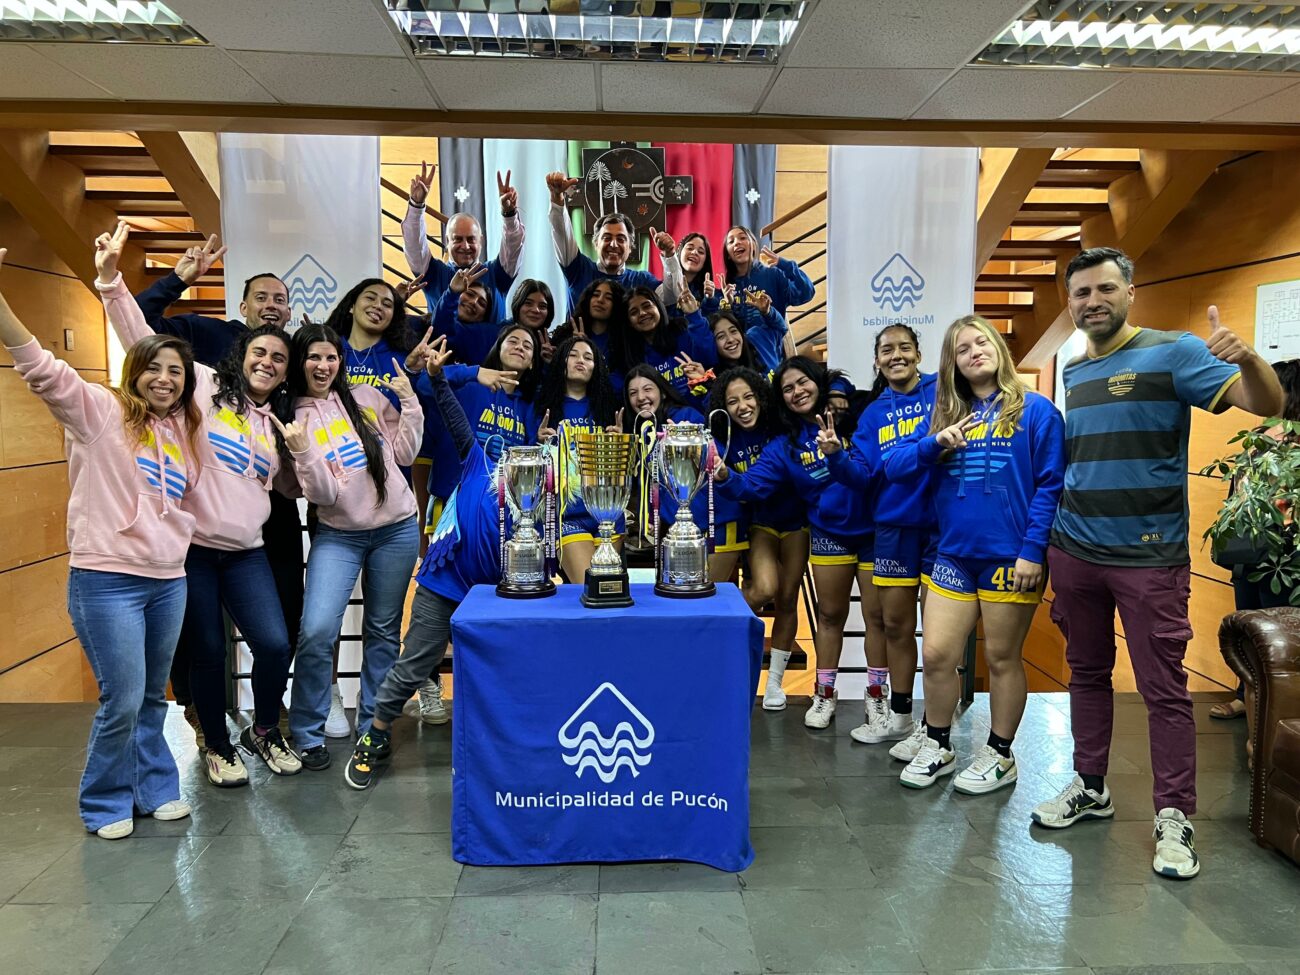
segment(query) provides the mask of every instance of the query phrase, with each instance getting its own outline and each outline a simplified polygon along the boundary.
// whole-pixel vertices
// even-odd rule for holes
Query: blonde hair
[[[195,400],[196,378],[192,351],[188,341],[165,335],[150,335],[133,344],[127,352],[120,385],[109,388],[121,404],[123,425],[128,443],[137,443],[144,439],[152,416],[147,402],[137,390],[137,382],[161,351],[168,348],[176,351],[181,360],[184,372],[184,383],[181,395],[169,415],[181,415],[185,421],[187,443],[189,448],[189,463],[198,465],[198,439],[202,425],[202,414]]]
[[[1003,338],[984,317],[972,314],[959,318],[948,327],[942,343],[930,433],[936,433],[960,421],[970,413],[974,395],[968,381],[956,366],[956,351],[959,333],[971,326],[981,332],[998,352],[996,381],[1000,394],[998,427],[1009,432],[1017,428],[1024,409],[1025,395],[1028,388],[1017,376],[1010,352]]]

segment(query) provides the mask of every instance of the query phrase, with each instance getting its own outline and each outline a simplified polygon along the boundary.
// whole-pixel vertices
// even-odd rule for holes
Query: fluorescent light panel
[[[141,43],[206,44],[206,40],[184,22],[163,3],[152,0],[0,0],[0,41],[118,42]]]

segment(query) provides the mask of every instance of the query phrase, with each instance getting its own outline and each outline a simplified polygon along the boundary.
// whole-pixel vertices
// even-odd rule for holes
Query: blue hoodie
[[[765,292],[772,298],[772,307],[784,317],[790,305],[804,304],[812,300],[815,294],[815,287],[808,275],[792,260],[780,258],[775,266],[769,267],[756,260],[752,264],[748,274],[731,279],[729,283],[734,285],[738,298],[742,297],[747,289],[754,288]],[[756,317],[758,309],[752,309]]]
[[[794,530],[806,524],[807,519],[804,504],[791,489],[780,489],[768,497],[745,505],[743,519],[745,524],[760,525],[780,531]],[[741,429],[733,424],[730,447],[724,461],[734,473],[744,473],[756,462],[767,445],[782,436]]]
[[[458,318],[459,295],[448,290],[443,293],[434,309],[431,320],[435,336],[447,336],[448,347],[454,354],[457,361],[467,365],[478,365],[482,363],[496,341],[500,328],[505,326],[494,316],[490,294],[488,312],[485,322],[462,324]]]
[[[675,357],[684,353],[707,368],[717,363],[716,347],[707,322],[697,311],[686,317],[688,328],[675,336],[672,351],[665,355],[646,342],[641,360],[657,370],[674,390],[685,399],[690,399],[691,395],[689,385],[681,365]],[[625,378],[620,373],[616,385],[621,388]],[[632,362],[628,368],[640,363]]]
[[[944,452],[934,434],[900,444],[884,458],[885,475],[890,481],[903,482],[929,471],[939,532],[938,551],[947,556],[983,560],[1009,560],[1019,558],[1042,565],[1052,523],[1063,488],[1066,459],[1063,417],[1049,399],[1034,392],[1026,392],[1024,410],[1018,428],[1008,432],[999,421],[1000,412],[996,397],[970,404],[973,413],[986,419],[966,434],[967,448]]]

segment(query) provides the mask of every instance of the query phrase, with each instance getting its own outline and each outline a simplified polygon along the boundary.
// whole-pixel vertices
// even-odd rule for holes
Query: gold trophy
[[[632,434],[620,433],[580,431],[575,435],[580,495],[586,508],[598,524],[599,542],[585,576],[582,603],[589,608],[609,608],[630,606],[629,579],[621,557],[611,542],[615,523],[624,510],[629,498],[636,455],[636,441]]]

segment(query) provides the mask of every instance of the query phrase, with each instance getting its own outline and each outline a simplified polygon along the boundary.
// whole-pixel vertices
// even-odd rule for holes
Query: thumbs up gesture
[[[1252,354],[1251,346],[1231,330],[1221,323],[1217,306],[1211,304],[1206,312],[1211,331],[1207,341],[1208,350],[1217,358],[1231,364],[1239,364]]]

